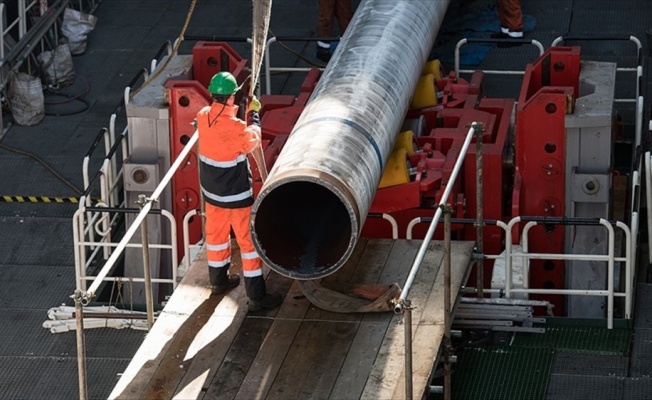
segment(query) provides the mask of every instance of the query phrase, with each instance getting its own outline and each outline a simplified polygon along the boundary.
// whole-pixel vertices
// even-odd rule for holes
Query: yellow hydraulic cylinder
[[[414,133],[410,130],[399,133],[397,137],[393,150],[389,157],[380,182],[379,185],[379,189],[382,188],[400,185],[410,181],[409,172],[409,163],[407,155],[415,151],[414,138]]]
[[[436,89],[436,80],[434,74],[427,74],[420,77],[411,103],[411,108],[422,108],[434,106],[438,104]]]

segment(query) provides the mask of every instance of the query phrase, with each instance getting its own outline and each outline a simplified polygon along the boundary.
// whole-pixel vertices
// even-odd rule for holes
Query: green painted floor
[[[556,355],[564,355],[565,359],[577,354],[577,360],[581,360],[587,355],[601,357],[607,362],[615,357],[629,357],[633,329],[623,326],[608,330],[602,322],[598,327],[594,321],[551,318],[540,326],[545,327],[545,333],[529,333],[481,332],[465,333],[464,337],[453,343],[457,357],[457,363],[453,364],[452,387],[452,398],[456,400],[501,400],[526,399],[530,400],[545,399]],[[438,370],[432,385],[443,385],[443,379]],[[429,400],[443,399],[443,395],[430,395]],[[594,357],[589,358],[587,362],[596,362]],[[586,369],[591,369],[592,365],[587,365]]]

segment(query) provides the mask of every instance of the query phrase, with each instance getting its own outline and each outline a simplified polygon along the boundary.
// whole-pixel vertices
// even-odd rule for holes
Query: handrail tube
[[[450,358],[451,348],[451,331],[453,306],[451,300],[451,218],[452,210],[449,203],[439,207],[444,207],[444,364],[444,382],[445,380],[444,389],[445,399],[450,400],[451,396],[451,375],[452,375]]]
[[[642,119],[644,103],[644,99],[643,96],[638,96],[636,103],[636,110],[635,133],[635,147],[637,147],[641,144],[642,130],[642,123],[643,123]]]
[[[512,232],[515,225],[521,221],[521,217],[517,216],[508,222],[505,228],[506,235],[505,240],[505,297],[511,298],[512,274]]]
[[[140,227],[142,250],[143,274],[145,291],[147,318],[147,327],[150,331],[154,323],[153,296],[151,269],[151,264],[149,243],[147,218],[143,218],[140,224]],[[144,194],[138,195],[138,204],[143,207],[150,202]]]
[[[599,255],[585,254],[569,254],[547,253],[525,253],[521,254],[518,254],[518,257],[541,260],[539,259],[564,260],[587,261],[609,261],[610,259],[609,255],[603,254]]]
[[[394,217],[393,218],[390,214],[384,213],[369,213],[367,218],[381,218],[388,221],[390,224],[392,228],[392,239],[398,239],[398,225]]]
[[[86,154],[87,157],[90,157],[94,152],[104,137],[105,131],[107,131],[107,127],[102,127],[99,131]]]
[[[635,36],[629,35],[609,35],[605,36],[560,36],[554,39],[550,46],[557,46],[560,42],[565,41],[624,41],[632,41],[640,48],[642,47],[641,42]]]
[[[484,233],[483,196],[483,156],[482,149],[484,128],[481,123],[476,133],[476,188],[476,220],[477,224],[476,229],[476,249],[478,253],[482,254],[484,250],[483,242],[484,238],[483,231]],[[483,299],[484,273],[484,265],[483,258],[481,257],[476,260],[476,282],[477,296]],[[447,225],[446,229],[450,231],[450,215],[446,216]]]
[[[411,220],[408,224],[406,231],[406,239],[410,240],[413,238],[412,235],[413,228],[419,223],[431,222],[434,219],[431,217],[416,217]],[[459,224],[468,225],[477,224],[477,220],[468,218],[451,218],[451,224]],[[497,225],[501,221],[490,219],[483,219],[483,224],[493,226]]]
[[[75,264],[75,274],[76,288],[83,290],[81,282],[81,273],[80,268],[85,263],[82,259],[82,255],[80,255],[84,252],[80,249],[79,239],[80,241],[80,231],[83,231],[83,226],[80,227],[81,221],[78,214],[84,214],[85,212],[82,208],[78,208],[73,215],[73,249]]]
[[[84,245],[94,245],[98,247],[108,247],[113,248],[118,247],[119,244],[114,242],[108,242],[86,241],[79,241],[79,244]],[[164,249],[171,249],[171,245],[167,244],[155,244],[157,243],[148,245],[150,248],[166,250]],[[142,244],[138,243],[127,243],[124,248],[140,248]]]
[[[249,37],[230,37],[226,36],[204,35],[184,35],[183,39],[186,41],[202,41],[225,42],[239,42],[237,43],[247,42],[251,40]]]
[[[88,173],[87,171],[90,159],[88,154],[84,159],[82,167],[83,171],[85,190],[83,194],[89,196],[98,178],[101,178],[101,174],[107,174],[111,171],[107,168],[107,172],[102,172],[102,169],[98,170],[98,171],[94,177],[89,183],[88,178]],[[112,158],[117,152],[118,147],[122,145],[124,151],[124,140],[127,138],[123,135],[119,136],[119,141],[115,142],[108,152],[106,157],[104,159],[103,163],[107,161],[111,162]],[[106,128],[102,128],[101,132],[104,138],[107,133]],[[113,178],[116,176],[109,175],[109,179]],[[110,199],[104,199],[108,201]],[[113,185],[113,182],[110,184]]]
[[[626,296],[625,319],[630,319],[632,314],[632,302],[633,284],[634,272],[633,274],[632,251],[633,243],[631,239],[631,232],[628,226],[622,222],[618,222],[617,226],[622,229],[625,235],[626,250],[625,263],[626,283],[625,292]]]
[[[117,116],[116,114],[112,114],[109,121],[109,134],[110,146],[105,147],[106,157],[109,157],[108,153],[109,149],[113,148],[116,141],[115,126]],[[116,158],[110,157],[110,169],[109,169],[111,176],[111,185],[113,185],[114,181],[117,171],[117,167],[115,159]],[[117,201],[117,196],[116,194],[112,189],[111,205],[115,205]]]
[[[533,288],[513,288],[511,293],[521,293],[544,294],[571,295],[607,296],[614,295],[609,290],[605,289],[555,289]]]
[[[85,207],[85,211],[100,212],[107,212],[105,211],[111,212],[127,214],[136,214],[140,212],[140,208],[124,207],[104,207],[92,206],[90,207]],[[155,208],[150,209],[150,214],[162,214],[163,209]]]
[[[271,37],[266,43],[265,51],[264,56],[265,72],[266,90],[266,94],[271,95],[271,78],[270,63],[271,65],[270,58],[270,47],[272,43],[276,42],[276,37]]]
[[[531,44],[538,48],[540,57],[544,52],[543,46],[538,40],[523,39],[505,39],[483,38],[463,38],[457,42],[454,52],[454,67],[455,73],[459,76],[460,72],[473,72],[473,70],[460,70],[460,51],[463,46],[469,43],[506,43],[527,44]],[[483,71],[485,73],[512,75],[523,75],[525,71],[511,71],[507,70],[503,71]]]
[[[187,257],[187,263],[189,266],[191,262],[190,258],[190,241],[189,236],[190,238],[189,227],[189,221],[193,216],[203,214],[201,209],[189,210],[184,216],[182,228],[183,232],[183,236],[184,256]]]
[[[648,150],[645,154],[645,192],[647,200],[647,209],[652,211],[652,154]],[[647,216],[647,226],[652,228],[652,213],[648,211]],[[648,248],[652,249],[652,235],[647,235]],[[648,254],[648,264],[652,264],[652,250]],[[650,123],[650,128],[652,128],[652,120]]]
[[[159,197],[169,182],[176,171],[185,160],[191,150],[198,140],[198,133],[196,130],[188,142],[152,194],[150,198],[127,231],[116,249],[108,260],[87,292],[88,297],[92,297],[104,278],[106,277],[121,254],[127,243],[135,233],[143,219],[145,219],[154,201],[158,201]]]
[[[82,289],[86,281],[95,279],[96,277],[89,278],[85,273],[85,269],[89,267],[96,254],[102,249],[107,249],[117,248],[119,244],[105,240],[104,238],[100,241],[80,239],[80,232],[93,231],[89,228],[100,222],[98,219],[105,212],[125,213],[134,212],[134,209],[113,209],[106,207],[94,207],[94,213],[85,230],[82,216],[87,213],[88,209],[78,209],[73,216],[73,236],[76,268],[75,268],[77,288]],[[156,278],[151,281],[155,282],[172,283],[175,289],[177,285],[178,251],[175,244],[176,238],[175,219],[172,213],[166,210],[158,209],[152,209],[152,214],[159,214],[165,217],[169,221],[171,228],[171,237],[170,244],[148,244],[150,248],[157,249],[170,250],[172,259],[172,278]],[[95,248],[87,263],[83,247],[88,246]],[[128,248],[142,248],[142,243],[128,243],[123,247]],[[106,276],[103,280],[108,281],[113,280]],[[136,277],[130,279],[138,281]]]
[[[605,219],[600,218],[600,224],[606,228],[608,233],[607,255],[557,254],[533,253],[528,253],[528,234],[531,227],[538,223],[537,221],[531,221],[527,223],[523,229],[523,253],[517,256],[527,259],[547,259],[570,260],[584,260],[607,261],[607,311],[608,329],[613,329],[613,302],[614,284],[613,280],[614,266],[614,230],[612,224]],[[506,271],[506,277],[505,287],[510,287],[509,293],[525,291],[531,291],[531,293],[537,293],[536,289],[529,288],[529,272],[525,262],[523,275],[524,289],[511,289],[511,261],[509,267]],[[559,289],[563,292],[570,294],[576,294],[573,289]],[[507,252],[506,256],[511,260],[512,254]],[[510,297],[506,289],[506,297]],[[593,291],[589,290],[587,291],[593,293]],[[508,281],[507,275],[510,276]]]
[[[159,283],[176,284],[176,280],[172,278],[150,278],[151,283]],[[118,282],[126,280],[124,277],[108,277],[108,276],[103,279],[103,281],[108,282]],[[145,278],[133,277],[128,279],[130,282],[141,283],[145,282],[147,280]],[[80,278],[85,281],[93,280],[97,278],[97,276],[88,275]]]
[[[416,255],[406,282],[399,298],[395,300],[394,313],[399,314],[403,311],[405,302],[418,272],[429,244],[433,236],[442,213],[441,207],[438,207],[434,217]],[[439,206],[447,203],[453,187],[456,182],[457,176],[460,170],[472,139],[478,125],[476,122],[472,122],[460,152],[453,169],[449,180],[439,202]]]
[[[98,169],[98,170],[91,181],[89,183],[85,190],[82,194],[87,200],[91,200],[91,193],[93,189],[95,183],[100,179],[103,174],[101,170]]]

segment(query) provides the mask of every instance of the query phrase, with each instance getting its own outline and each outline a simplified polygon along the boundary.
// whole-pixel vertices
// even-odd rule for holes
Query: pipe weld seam
[[[379,165],[379,169],[382,173],[383,169],[383,162],[381,153],[377,143],[374,138],[369,131],[359,124],[351,120],[337,117],[332,117],[322,117],[310,120],[306,122],[295,128],[295,132],[300,130],[314,123],[325,122],[335,122],[343,124],[348,126],[352,128],[356,131],[364,136],[371,145],[375,152],[378,159]]]

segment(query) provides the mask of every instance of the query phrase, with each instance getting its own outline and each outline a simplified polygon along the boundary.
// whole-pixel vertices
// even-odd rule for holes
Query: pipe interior
[[[277,272],[295,278],[314,278],[328,274],[334,265],[340,268],[338,263],[346,253],[351,241],[352,231],[351,217],[341,199],[325,187],[311,182],[294,181],[279,186],[270,191],[261,201],[255,215],[253,230],[259,246],[258,252]]]

